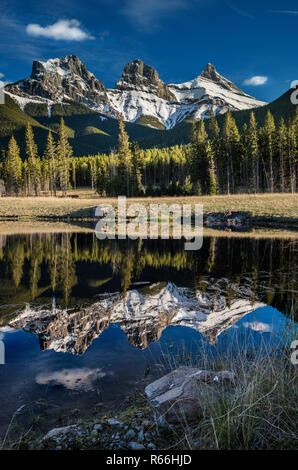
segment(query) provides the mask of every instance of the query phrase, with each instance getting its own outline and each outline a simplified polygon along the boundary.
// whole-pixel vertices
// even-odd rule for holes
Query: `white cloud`
[[[0,73],[0,79],[4,77],[4,74],[2,73]]]
[[[290,10],[272,10],[272,12],[277,13],[283,14],[298,15],[298,11]]]
[[[172,12],[181,10],[189,8],[191,4],[191,0],[148,0],[144,1],[136,0],[126,0],[125,6],[122,10],[122,14],[130,18],[130,20],[136,22],[140,26],[150,26],[150,28],[155,29],[156,23],[160,18],[160,17],[168,14]]]
[[[263,85],[268,81],[268,77],[264,76],[254,76],[252,77],[243,81],[244,85],[248,85],[255,86]]]
[[[75,19],[67,20],[68,19],[62,20],[62,19],[53,24],[43,27],[38,24],[30,24],[26,26],[26,31],[29,35],[37,37],[45,37],[57,40],[63,40],[82,41],[88,39],[96,39],[88,33],[82,30],[81,25],[79,21]]]

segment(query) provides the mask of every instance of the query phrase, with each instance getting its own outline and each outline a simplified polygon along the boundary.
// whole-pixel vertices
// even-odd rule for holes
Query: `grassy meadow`
[[[148,207],[150,203],[160,204],[165,203],[169,204],[176,203],[203,204],[204,214],[219,213],[242,212],[252,219],[253,226],[284,227],[298,228],[298,194],[291,194],[276,193],[272,194],[251,194],[204,196],[169,197],[149,198],[129,198],[127,202],[131,204],[136,202],[144,204]],[[55,197],[44,196],[36,197],[0,197],[0,220],[22,220],[26,219],[33,220],[75,220],[94,219],[94,211],[96,206],[100,204],[111,204],[117,207],[117,198],[107,198],[99,197],[94,191],[85,189],[69,191],[69,197],[63,198],[59,195]],[[72,198],[75,195],[79,197]]]

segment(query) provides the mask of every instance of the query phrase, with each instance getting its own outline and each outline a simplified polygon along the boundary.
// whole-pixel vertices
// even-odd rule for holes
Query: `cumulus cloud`
[[[0,73],[0,79],[4,77],[4,74],[2,73]]]
[[[65,19],[60,19],[56,23],[44,27],[37,24],[28,24],[26,28],[26,32],[31,36],[38,37],[44,37],[59,40],[82,41],[88,39],[96,39],[81,28],[81,24],[78,20],[74,19],[69,20]]]
[[[264,76],[254,76],[250,78],[245,80],[243,83],[245,84],[243,85],[258,86],[263,85],[268,81],[268,77]]]

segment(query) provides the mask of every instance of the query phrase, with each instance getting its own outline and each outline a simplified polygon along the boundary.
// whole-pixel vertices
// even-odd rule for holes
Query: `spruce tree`
[[[281,118],[278,129],[278,144],[280,161],[279,170],[279,174],[280,190],[281,192],[285,192],[285,161],[287,142],[287,130],[284,119],[282,118]]]
[[[49,131],[48,135],[47,142],[44,154],[44,161],[45,159],[47,166],[47,170],[49,175],[50,189],[52,195],[53,193],[55,197],[56,195],[57,173],[57,163],[56,146],[51,131]]]
[[[28,121],[26,128],[25,138],[26,144],[26,153],[28,162],[29,182],[29,191],[31,192],[32,185],[34,189],[35,196],[39,196],[40,180],[40,162],[38,156],[38,151],[37,146],[34,140],[34,136],[33,132],[32,127]]]
[[[67,134],[63,118],[61,118],[59,130],[59,138],[57,146],[57,154],[58,170],[60,182],[60,186],[62,191],[62,195],[65,196],[67,195],[67,191],[69,187],[69,177],[70,159],[73,152],[71,147],[68,141]]]
[[[131,153],[128,134],[126,133],[123,118],[121,117],[119,121],[118,149],[118,170],[117,185],[118,195],[123,195],[130,196],[130,185],[131,163]]]
[[[214,154],[212,146],[209,140],[206,143],[205,151],[206,157],[208,163],[207,184],[206,191],[207,189],[207,194],[212,195],[213,195],[217,194],[218,190],[218,186],[214,162]]]
[[[225,116],[225,118],[222,132],[223,152],[224,159],[226,160],[226,190],[229,195],[231,191],[235,193],[235,164],[240,162],[237,162],[237,157],[239,157],[239,145],[240,139],[239,132],[235,120],[232,115],[230,111],[228,111]]]
[[[7,178],[7,182],[8,192],[14,192],[18,196],[20,192],[21,188],[22,178],[22,161],[20,157],[20,150],[13,135],[9,142],[7,156],[5,163],[5,173]]]
[[[272,192],[274,191],[274,173],[273,162],[275,150],[275,123],[274,118],[270,111],[268,110],[265,121],[263,129],[264,147],[264,159],[266,159],[268,154],[269,162],[269,191]]]
[[[253,178],[252,177],[253,183],[253,191],[258,194],[259,190],[259,155],[258,136],[258,132],[256,120],[254,112],[250,112],[250,117],[247,143],[248,147],[248,157],[251,161]]]
[[[131,196],[134,197],[144,195],[145,191],[144,187],[142,183],[142,173],[143,165],[140,148],[138,143],[134,142],[132,145],[131,160],[131,175],[132,183]]]

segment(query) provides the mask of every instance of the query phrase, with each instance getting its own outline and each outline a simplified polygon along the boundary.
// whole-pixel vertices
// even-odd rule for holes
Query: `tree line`
[[[262,128],[258,125],[253,110],[250,114],[250,121],[239,130],[231,113],[227,111],[221,130],[213,113],[207,118],[208,125],[202,120],[193,124],[189,144],[164,148],[141,149],[137,142],[130,143],[123,119],[119,119],[118,147],[107,154],[101,154],[83,157],[74,157],[72,148],[68,140],[63,117],[61,121],[57,138],[49,131],[46,147],[43,156],[39,155],[31,125],[27,123],[25,136],[26,148],[26,159],[22,161],[18,144],[12,135],[7,150],[2,149],[0,168],[0,177],[4,180],[7,195],[38,196],[43,191],[55,196],[59,189],[65,197],[69,188],[90,187],[103,196],[125,195],[129,197],[141,196],[226,194],[270,192],[296,192],[298,152],[298,107],[295,117],[286,123],[283,118],[277,123],[269,110]]]

